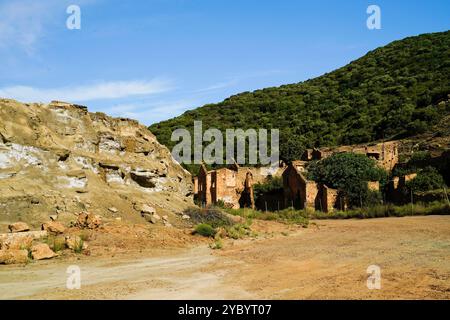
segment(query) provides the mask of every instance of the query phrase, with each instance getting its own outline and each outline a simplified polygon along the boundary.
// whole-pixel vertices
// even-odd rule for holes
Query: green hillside
[[[339,69],[316,78],[303,82],[234,95],[220,103],[207,105],[187,112],[178,117],[152,125],[150,129],[157,137],[160,142],[170,147],[175,144],[169,140],[174,129],[184,127],[192,130],[194,120],[203,120],[203,128],[215,127],[220,129],[233,128],[277,128],[281,130],[281,156],[288,159],[306,147],[332,146],[336,145],[362,143],[382,139],[393,139],[406,137],[425,132],[434,124],[450,113],[449,103],[439,103],[447,100],[450,93],[450,31],[439,33],[425,34],[400,40],[372,51],[361,58]]]

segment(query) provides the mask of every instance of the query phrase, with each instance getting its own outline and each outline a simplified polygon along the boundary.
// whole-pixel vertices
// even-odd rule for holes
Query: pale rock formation
[[[101,113],[89,113],[86,107],[61,102],[24,104],[10,99],[0,99],[0,232],[6,231],[9,224],[20,219],[34,226],[38,226],[52,215],[57,215],[59,221],[66,224],[75,220],[79,212],[88,211],[100,216],[114,219],[119,213],[122,218],[136,222],[143,221],[140,212],[135,209],[134,203],[150,203],[153,207],[166,213],[180,212],[192,204],[193,187],[190,174],[175,161],[167,148],[159,144],[154,135],[144,126],[133,120],[121,118],[113,118]],[[107,209],[112,207],[121,208],[118,214]]]

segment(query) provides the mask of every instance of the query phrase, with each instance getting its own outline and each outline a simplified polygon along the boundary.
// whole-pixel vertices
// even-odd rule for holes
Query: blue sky
[[[139,0],[130,1],[108,0],[10,0],[0,0],[0,96],[28,102],[47,102],[52,99],[67,100],[89,106],[89,111],[101,111],[114,116],[131,117],[148,124],[167,119],[207,103],[218,102],[233,94],[265,87],[303,81],[333,70],[346,64],[373,49],[404,37],[430,32],[450,30],[450,1],[446,0],[329,1],[273,0]],[[373,3],[381,8],[382,30],[370,30],[366,27],[367,7]],[[73,3],[81,8],[81,30],[69,30],[66,26],[67,15],[66,8]]]

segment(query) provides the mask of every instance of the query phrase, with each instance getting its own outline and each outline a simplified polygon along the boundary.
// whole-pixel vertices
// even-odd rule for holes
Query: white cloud
[[[10,98],[25,102],[49,102],[53,100],[61,100],[70,102],[98,100],[103,99],[114,99],[142,95],[147,95],[165,92],[171,89],[170,82],[158,79],[150,81],[125,81],[101,82],[90,85],[45,89],[26,86],[15,86],[0,88],[0,97],[6,98]]]

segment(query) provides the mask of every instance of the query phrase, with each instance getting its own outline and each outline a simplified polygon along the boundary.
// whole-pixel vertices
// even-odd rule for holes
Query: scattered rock
[[[50,221],[42,224],[42,230],[48,231],[49,233],[58,234],[64,233],[65,229],[66,229],[63,224],[60,223],[55,221]]]
[[[143,214],[144,219],[148,222],[153,223],[151,224],[155,224],[157,223],[157,219],[153,216],[155,215],[147,214]]]
[[[51,215],[48,217],[52,220],[50,221],[56,221],[58,217],[58,215]]]
[[[11,233],[15,233],[29,231],[30,229],[28,225],[26,223],[22,222],[15,222],[17,223],[10,224],[8,227]]]
[[[27,263],[28,261],[28,251],[24,249],[20,250],[21,249],[1,249],[0,252],[0,264],[14,264]]]
[[[13,237],[9,239],[2,241],[0,241],[0,249],[6,249],[23,250],[23,249],[27,250],[31,248],[33,241],[33,237],[31,236],[28,236],[24,237]]]
[[[156,214],[156,210],[152,207],[148,206],[149,205],[144,204],[141,209],[141,213],[148,214]]]
[[[97,229],[101,224],[101,220],[100,216],[92,214],[93,213],[84,213],[84,212],[79,214],[77,219],[76,226],[83,229],[85,228],[88,229]]]
[[[118,209],[114,207],[112,207],[108,208],[109,211],[113,213],[117,213],[118,211]]]
[[[168,217],[169,216],[166,215],[162,216],[163,221],[168,221]]]
[[[34,260],[36,260],[49,259],[54,257],[57,256],[50,248],[47,244],[41,243],[39,244],[33,245],[31,249],[31,253]]]
[[[182,217],[182,219],[187,220],[191,219],[190,218],[190,216],[188,215],[183,214]]]
[[[29,232],[13,233],[6,233],[0,234],[0,243],[4,243],[14,241],[12,240],[30,237],[34,239],[39,239],[47,236],[48,235],[47,231],[27,231]]]

